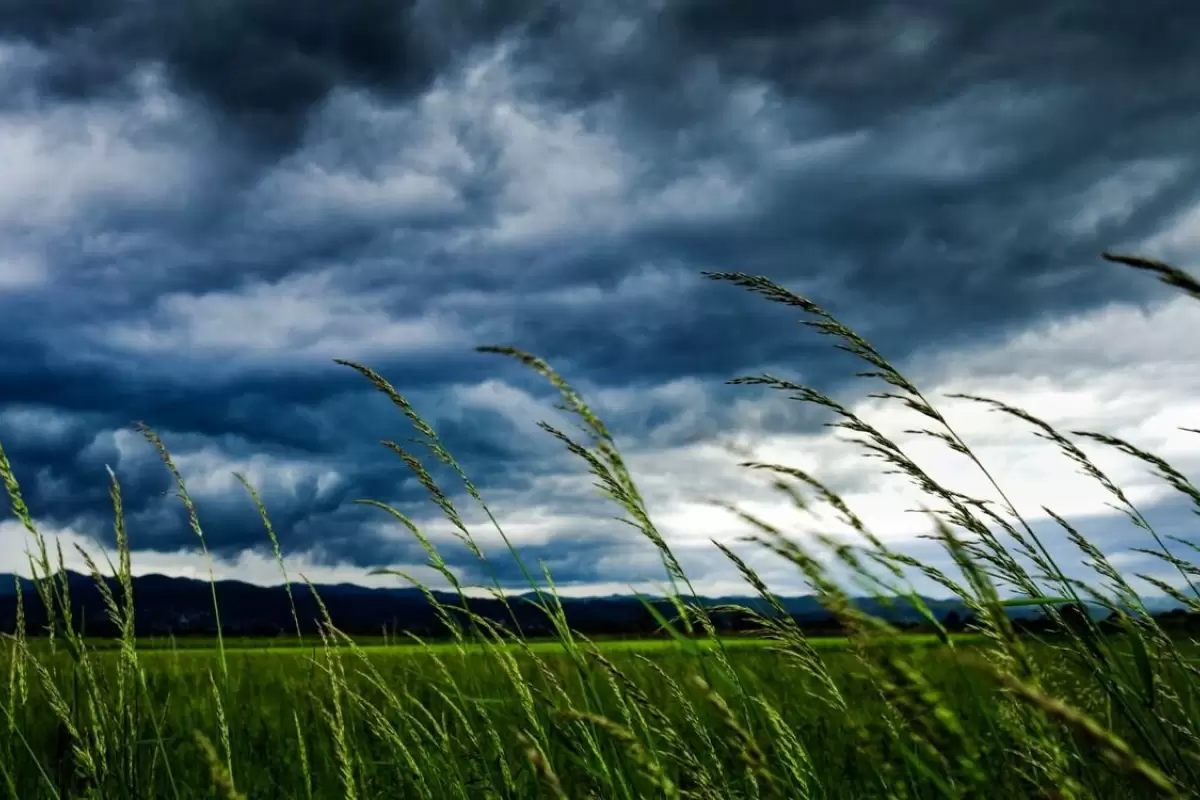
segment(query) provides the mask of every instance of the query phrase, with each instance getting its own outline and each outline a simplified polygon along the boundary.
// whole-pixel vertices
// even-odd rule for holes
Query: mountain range
[[[422,590],[407,587],[374,588],[344,583],[315,587],[334,624],[351,635],[409,632],[426,637],[445,632],[436,611]],[[296,618],[306,632],[315,630],[322,613],[307,584],[292,584],[290,600],[286,585],[263,586],[235,580],[221,580],[214,583],[223,631],[230,635],[275,635],[295,630]],[[207,580],[151,574],[133,578],[135,626],[138,635],[201,635],[215,632],[212,588]],[[634,635],[654,633],[659,624],[642,600],[630,594],[599,597],[565,597],[561,600],[570,626],[589,635]],[[89,635],[111,635],[115,631],[106,611],[103,595],[92,576],[67,572],[73,616]],[[31,579],[0,573],[0,631],[13,631],[17,617],[17,586],[20,582],[27,628],[31,632],[45,627],[46,615]],[[511,611],[493,597],[469,598],[470,610],[493,621],[511,624],[514,613],[525,635],[543,635],[550,632],[545,616],[531,604],[532,594],[509,596]],[[926,621],[910,600],[900,597],[892,599],[855,598],[860,609],[899,625],[919,625]],[[832,615],[815,596],[779,597],[786,612],[807,628],[822,629],[837,627]],[[959,599],[921,598],[939,620],[966,618],[970,612]],[[738,606],[769,614],[767,603],[757,596],[700,597],[705,607]],[[1147,607],[1155,613],[1179,608],[1169,597],[1146,598]],[[1042,615],[1038,605],[1009,608],[1012,617],[1028,619]],[[735,628],[746,623],[744,615],[717,614],[721,626]],[[660,597],[646,600],[667,617],[675,615],[667,600]],[[444,591],[431,593],[441,603],[457,606],[458,596]],[[105,579],[117,598],[122,596],[114,578]],[[1097,606],[1091,613],[1103,614]]]

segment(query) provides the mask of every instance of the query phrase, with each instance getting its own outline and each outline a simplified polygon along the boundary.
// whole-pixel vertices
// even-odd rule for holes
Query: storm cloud
[[[334,358],[367,363],[385,375],[439,431],[526,556],[546,562],[561,583],[597,591],[662,577],[653,555],[595,494],[585,470],[534,423],[561,417],[546,386],[515,364],[474,352],[476,344],[511,344],[544,357],[580,388],[613,429],[667,534],[706,585],[725,587],[733,574],[707,542],[745,532],[705,503],[717,495],[774,514],[786,505],[737,469],[730,443],[808,467],[856,500],[881,534],[912,542],[924,523],[894,483],[821,426],[828,418],[779,394],[723,384],[736,375],[769,371],[826,389],[904,433],[906,423],[851,376],[857,367],[781,307],[703,278],[706,269],[761,273],[824,304],[932,390],[993,393],[1061,425],[1109,430],[1200,468],[1177,427],[1195,423],[1200,378],[1181,344],[1200,333],[1197,310],[1153,281],[1099,261],[1107,248],[1189,263],[1200,243],[1200,59],[1192,41],[1200,10],[1172,3],[759,3],[669,0],[589,6],[521,0],[499,2],[0,0],[0,438],[39,522],[83,544],[109,541],[108,465],[120,476],[138,561],[163,571],[192,569],[198,545],[154,451],[131,426],[142,420],[163,435],[197,500],[208,544],[229,573],[264,581],[265,532],[233,472],[243,472],[261,491],[288,555],[317,574],[357,577],[370,567],[420,563],[420,547],[360,497],[392,502],[422,524],[469,577],[480,574],[411,472],[378,441],[413,435],[394,405]],[[1023,500],[1091,520],[1112,552],[1131,551],[1099,498],[1038,442],[963,404],[948,404]],[[1132,463],[1105,461],[1173,526],[1187,513]],[[503,545],[448,470],[434,470],[490,552]],[[21,567],[23,541],[5,522],[0,569]],[[962,473],[953,454],[928,453],[940,470]]]

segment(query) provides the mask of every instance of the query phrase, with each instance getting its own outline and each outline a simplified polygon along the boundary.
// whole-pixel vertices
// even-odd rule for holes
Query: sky
[[[63,542],[69,566],[114,542],[106,465],[120,478],[135,571],[205,576],[207,564],[161,462],[133,424],[148,423],[169,447],[196,503],[217,576],[281,582],[254,506],[232,473],[244,473],[263,495],[291,571],[321,582],[396,583],[368,572],[384,566],[431,578],[418,544],[390,517],[356,499],[391,502],[440,545],[466,584],[487,580],[412,474],[379,442],[413,437],[404,417],[340,358],[371,365],[395,385],[442,436],[526,560],[545,565],[565,592],[597,595],[662,585],[663,572],[650,546],[595,489],[583,463],[536,426],[539,419],[566,425],[547,384],[511,360],[475,351],[477,345],[512,345],[546,358],[609,424],[657,524],[701,592],[746,591],[712,540],[730,543],[783,594],[804,590],[794,568],[740,540],[750,529],[711,501],[730,501],[803,537],[837,523],[800,516],[763,476],[737,466],[749,457],[807,469],[841,493],[878,536],[938,564],[919,496],[828,426],[828,415],[762,387],[727,385],[732,377],[769,373],[824,390],[893,436],[950,487],[990,498],[995,492],[957,453],[904,431],[918,420],[854,373],[862,367],[798,321],[799,312],[702,276],[706,270],[759,273],[821,304],[860,333],[933,398],[1019,508],[1069,564],[1081,560],[1050,521],[1046,506],[1073,522],[1126,569],[1160,575],[1161,565],[1133,549],[1150,544],[1074,467],[1023,425],[945,395],[961,391],[1003,399],[1065,429],[1111,432],[1200,474],[1194,427],[1200,427],[1199,303],[1098,256],[1110,249],[1193,266],[1200,241],[1200,54],[1193,45],[1200,7],[1161,0],[981,3],[850,0],[780,3],[663,0],[593,4],[465,0],[67,0],[0,4],[0,437],[39,528]],[[1189,537],[1196,521],[1188,506],[1132,459],[1086,447],[1164,534]],[[523,582],[482,512],[452,479],[444,485],[507,587]],[[0,524],[0,571],[27,572],[23,529],[8,515]]]

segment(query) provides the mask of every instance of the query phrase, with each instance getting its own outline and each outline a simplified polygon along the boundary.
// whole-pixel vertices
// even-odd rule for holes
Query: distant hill
[[[436,612],[422,592],[412,587],[372,588],[343,583],[315,587],[336,626],[350,634],[363,635],[405,631],[425,636],[445,633]],[[215,632],[210,584],[205,580],[147,575],[134,578],[135,620],[138,635],[199,635]],[[215,582],[223,630],[230,635],[273,635],[295,630],[291,606],[284,585],[265,587],[232,579]],[[636,635],[654,633],[658,624],[639,599],[631,596],[562,598],[569,624],[588,635]],[[72,572],[68,576],[74,616],[88,634],[101,636],[114,634],[99,588],[92,577]],[[813,595],[779,598],[786,611],[805,627],[820,631],[837,627],[832,615]],[[872,598],[860,598],[855,601],[864,611],[897,624],[918,625],[925,621],[909,600],[900,597],[888,602]],[[528,602],[533,595],[514,595],[509,601],[525,634],[535,636],[550,633],[544,616]],[[291,584],[298,618],[305,632],[314,631],[322,613],[306,584]],[[16,618],[16,577],[0,573],[0,631],[12,632]],[[32,581],[21,578],[28,631],[33,632],[45,627],[45,613]],[[510,613],[497,599],[470,598],[471,611],[511,627]],[[758,597],[726,596],[700,599],[708,607],[735,605],[770,614],[770,608]],[[967,617],[968,611],[959,600],[922,598],[939,619]],[[1041,614],[1039,607],[1020,607],[1011,610],[1012,617],[1030,619]],[[737,628],[746,624],[734,614],[717,617],[722,627]],[[1156,613],[1179,607],[1168,598],[1154,599]],[[435,591],[434,595],[441,603],[457,604],[457,595]],[[650,601],[667,617],[674,612],[663,598]],[[120,598],[114,578],[106,580]]]

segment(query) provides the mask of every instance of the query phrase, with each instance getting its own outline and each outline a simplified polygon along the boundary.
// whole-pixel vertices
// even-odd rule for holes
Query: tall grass
[[[802,315],[803,322],[865,363],[862,377],[886,385],[874,396],[920,413],[931,427],[921,432],[955,451],[996,489],[998,505],[945,488],[884,434],[831,396],[780,377],[764,375],[735,379],[825,408],[853,445],[912,481],[926,495],[933,537],[954,569],[945,571],[898,551],[868,529],[846,502],[816,477],[786,464],[747,462],[799,505],[825,504],[856,534],[852,540],[820,534],[799,538],[729,504],[754,533],[749,539],[790,563],[850,633],[845,648],[817,647],[789,617],[762,577],[729,545],[714,543],[774,613],[751,612],[767,647],[738,648],[720,635],[633,480],[612,434],[573,388],[544,361],[512,348],[482,348],[519,361],[550,382],[582,433],[541,426],[584,463],[600,489],[657,551],[671,587],[672,619],[648,604],[675,644],[641,651],[603,647],[570,628],[550,575],[525,564],[476,488],[431,427],[396,388],[366,366],[345,362],[392,400],[437,462],[450,469],[516,559],[557,644],[534,646],[517,624],[502,626],[472,613],[458,577],[430,539],[398,508],[366,500],[408,530],[460,600],[446,607],[420,582],[446,625],[446,644],[420,642],[402,652],[359,646],[323,616],[320,641],[304,642],[294,607],[298,648],[267,653],[230,649],[219,636],[215,652],[140,649],[135,637],[132,568],[119,481],[109,474],[118,560],[105,562],[118,590],[111,590],[93,556],[81,551],[120,635],[117,647],[86,640],[74,620],[63,555],[38,529],[1,447],[0,472],[14,513],[30,536],[37,598],[19,597],[18,623],[0,651],[8,666],[7,687],[0,690],[0,792],[18,800],[44,797],[551,798],[1186,797],[1200,789],[1200,718],[1197,646],[1163,630],[1127,576],[1065,518],[1050,513],[1092,578],[1073,577],[935,405],[871,345],[821,307],[759,276],[713,272],[710,279],[739,286]],[[1200,510],[1200,491],[1168,462],[1127,442],[1091,431],[1062,432],[1022,410],[988,398],[961,396],[1023,421],[1104,488],[1147,544],[1142,550],[1179,575],[1178,583],[1140,576],[1197,611],[1195,543],[1162,535],[1075,442],[1099,443],[1139,460]],[[936,642],[918,645],[884,621],[861,612],[851,594],[910,597],[937,632]],[[913,577],[931,580],[972,609],[978,635],[968,644],[947,634],[912,587]],[[385,444],[416,477],[474,557],[491,567],[458,508],[419,458],[394,441]],[[1017,634],[1005,609],[1015,604],[1042,605],[1062,634],[1042,641]],[[1106,254],[1199,298],[1197,281],[1182,271],[1144,259]],[[204,531],[167,447],[150,428],[141,428],[170,471],[202,548]],[[1059,610],[1064,602],[1100,604],[1119,622],[1122,636]],[[245,479],[290,591],[292,587],[266,506]],[[26,632],[23,611],[27,602],[44,603],[52,622],[46,631]],[[496,597],[511,602],[495,572],[490,572]]]

